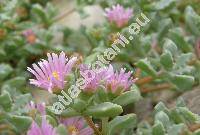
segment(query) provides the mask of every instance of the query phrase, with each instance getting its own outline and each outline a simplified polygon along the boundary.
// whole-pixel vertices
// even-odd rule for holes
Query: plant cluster
[[[105,16],[105,20],[103,24],[95,25],[91,27],[82,26],[77,30],[64,26],[58,25],[58,21],[64,17],[60,16],[52,1],[46,0],[41,1],[37,0],[5,0],[0,2],[0,113],[0,135],[25,135],[99,135],[200,135],[200,117],[188,109],[186,104],[182,98],[177,98],[177,96],[185,92],[193,90],[194,87],[199,87],[200,81],[200,12],[198,8],[200,5],[198,0],[185,1],[183,0],[160,0],[156,1],[144,0],[77,0],[74,10],[78,12],[83,20],[88,16],[84,9],[85,6],[99,5],[104,10]],[[173,91],[176,95],[176,104],[172,107],[167,107],[166,103],[160,102],[156,102],[150,119],[139,119],[137,114],[135,114],[134,105],[146,98],[152,98],[152,94],[168,90]],[[126,46],[120,48],[118,55],[108,63],[104,63],[106,67],[100,67],[94,71],[90,65],[96,62],[106,49],[110,48],[113,43],[120,38],[119,33],[128,39],[131,33],[137,30],[139,31],[137,35],[132,35],[132,39],[127,42]],[[148,24],[143,27],[135,29],[131,24],[136,22],[141,13],[144,13],[150,20]],[[49,98],[40,103],[36,98],[44,92]],[[59,111],[59,114],[54,111]]]

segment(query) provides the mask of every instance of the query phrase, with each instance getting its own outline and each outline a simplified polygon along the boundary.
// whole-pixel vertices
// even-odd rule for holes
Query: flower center
[[[67,128],[70,134],[71,133],[73,135],[77,135],[78,133],[78,129],[74,126],[68,126]]]
[[[58,72],[54,71],[55,72],[52,72],[53,77],[58,80],[59,80],[59,77]]]
[[[112,80],[112,82],[110,84],[114,86],[116,85],[120,85],[120,83],[116,80]]]

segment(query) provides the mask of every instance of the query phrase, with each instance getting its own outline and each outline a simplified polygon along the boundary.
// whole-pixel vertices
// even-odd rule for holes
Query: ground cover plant
[[[4,0],[0,2],[0,135],[122,135],[200,135],[200,109],[199,111],[200,85],[200,12],[199,8],[200,4],[198,0],[134,0],[79,0],[73,1],[75,4],[73,10],[65,13],[59,11],[55,4],[61,1],[42,0]],[[103,17],[101,22],[90,26],[82,25],[76,29],[66,25],[62,25],[57,23],[72,12],[78,13],[82,21],[86,19],[91,15],[84,8],[97,6],[104,12],[100,13]],[[72,1],[65,1],[66,4]]]

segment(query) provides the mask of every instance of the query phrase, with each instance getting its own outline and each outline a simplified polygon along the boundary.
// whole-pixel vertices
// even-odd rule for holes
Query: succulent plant
[[[102,16],[105,14],[103,23],[88,27],[83,25],[76,29],[57,23],[62,18],[69,13],[59,14],[59,9],[54,5],[56,2],[46,0],[41,2],[36,0],[5,0],[0,2],[0,122],[0,135],[8,134],[19,135],[88,135],[92,134],[101,135],[200,135],[200,115],[192,112],[183,99],[178,97],[187,91],[192,91],[194,87],[199,88],[200,80],[200,13],[198,8],[200,5],[197,0],[186,1],[166,0],[134,0],[76,0],[74,12],[78,12],[82,20],[89,16],[85,9],[86,6],[98,5],[103,11]],[[154,100],[154,97],[165,91],[173,91],[173,101],[169,102],[163,101],[158,102]],[[154,110],[149,110],[142,106],[138,108],[133,108],[145,98],[151,99]],[[151,115],[146,119],[139,115],[136,110],[142,108],[147,112],[151,111]],[[42,96],[42,100],[37,98]],[[172,103],[176,100],[176,105]]]

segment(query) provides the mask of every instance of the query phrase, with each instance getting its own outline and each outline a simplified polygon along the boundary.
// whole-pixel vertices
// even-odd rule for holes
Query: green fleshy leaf
[[[64,110],[63,111],[61,114],[61,116],[65,117],[69,117],[80,116],[80,113],[76,112],[75,110],[71,108],[68,108]]]
[[[183,98],[181,97],[177,99],[176,104],[177,107],[186,107],[186,104]]]
[[[198,115],[191,112],[188,108],[184,107],[179,107],[178,110],[181,116],[182,115],[183,116],[185,120],[192,123],[198,121],[199,120],[199,116]]]
[[[74,99],[74,104],[73,102],[72,108],[77,111],[80,112],[85,109],[86,105],[87,106],[86,102],[80,99]]]
[[[98,57],[96,56],[100,54],[97,52],[94,53],[88,56],[84,59],[84,63],[86,64],[90,64],[94,62],[97,58]]]
[[[4,92],[1,96],[0,94],[0,106],[1,106],[5,109],[3,110],[9,111],[12,105],[12,100],[9,93],[8,92]]]
[[[149,61],[146,59],[143,59],[139,60],[136,64],[136,66],[140,68],[145,72],[150,75],[154,77],[156,76],[156,72],[153,68]]]
[[[56,125],[57,127],[57,123],[55,119],[49,115],[46,115],[46,119],[48,120],[49,124],[50,124],[55,127]]]
[[[181,90],[187,90],[191,89],[194,83],[194,77],[186,75],[174,75],[172,78],[172,83],[173,83]]]
[[[157,1],[150,4],[147,4],[144,6],[146,10],[155,11],[161,10],[165,10],[173,7],[173,6],[175,2],[175,0],[159,0],[161,1]]]
[[[45,118],[43,117],[46,116],[45,117],[49,124],[50,124],[55,127],[56,125],[57,127],[57,122],[56,121],[52,116],[48,115],[44,115],[45,116],[38,115],[37,114],[35,120],[39,123],[41,124],[42,120],[42,118]]]
[[[84,114],[87,115],[99,118],[104,117],[113,117],[118,115],[122,113],[123,111],[122,107],[116,104],[114,104],[109,102],[106,102],[96,105],[88,107],[86,111],[85,110]]]
[[[137,134],[147,135],[151,135],[152,133],[152,128],[148,122],[144,121],[142,121],[142,122],[138,124]]]
[[[165,131],[164,127],[162,123],[159,122],[157,123],[153,126],[152,135],[165,135]]]
[[[170,52],[166,52],[162,54],[160,60],[161,63],[166,70],[168,70],[172,69],[173,65],[173,58]]]
[[[12,100],[14,100],[14,103],[12,107],[12,111],[18,114],[20,114],[25,112],[28,110],[24,107],[31,101],[32,97],[31,94],[22,94],[24,95],[20,95],[16,97]]]
[[[12,87],[17,87],[18,88],[26,84],[26,79],[23,77],[16,77],[14,78],[9,80],[4,83],[4,85],[8,85]]]
[[[185,124],[177,124],[179,125],[174,125],[169,128],[168,133],[170,135],[180,135],[182,132],[184,128],[187,128],[183,125]]]
[[[112,102],[119,105],[123,106],[127,105],[131,103],[137,102],[141,97],[140,92],[137,87],[138,86],[134,85],[132,86],[130,91],[125,92],[113,100]]]
[[[24,46],[23,49],[28,53],[35,54],[33,55],[38,55],[42,54],[43,50],[41,47],[41,45],[35,45],[33,46]]]
[[[170,120],[168,116],[165,112],[161,111],[157,113],[156,112],[155,119],[155,123],[160,123],[160,121],[167,130],[169,126],[170,128],[171,122],[170,124]]]
[[[197,36],[200,36],[200,16],[195,12],[191,6],[187,6],[185,10],[185,20],[188,27],[190,28],[191,32]]]
[[[168,109],[163,102],[159,102],[154,108],[156,114],[157,113],[161,111],[165,112],[166,113],[170,112],[169,111]]]
[[[158,37],[158,41],[162,41],[161,40],[167,33],[169,29],[172,25],[173,23],[171,19],[172,18],[166,18],[168,19],[164,19],[160,21],[159,25],[160,27],[159,28]]]
[[[189,62],[189,59],[190,61],[193,55],[192,53],[183,53],[185,54],[181,54],[180,57],[179,55],[176,61],[176,67],[174,68],[179,67],[181,67],[187,65],[187,62]]]
[[[121,131],[121,130],[125,129],[129,129],[135,127],[136,127],[137,119],[135,114],[129,114],[122,116],[118,116],[111,121],[109,123],[109,135],[114,135],[116,133],[120,133]]]
[[[174,109],[170,111],[170,117],[176,124],[183,123],[184,123],[184,119],[183,118],[179,113],[177,109]]]
[[[163,10],[167,8],[172,5],[175,1],[176,0],[161,0],[155,3],[154,4],[154,8],[157,10]]]
[[[108,102],[109,100],[108,94],[107,93],[104,89],[100,88],[98,88],[97,92],[96,92],[94,100],[96,101],[94,102],[100,103],[104,102]]]
[[[40,18],[37,18],[45,22],[46,24],[48,21],[48,20],[45,12],[42,6],[38,4],[34,4],[36,5],[33,5],[32,9],[32,13],[36,16]]]
[[[13,71],[13,69],[10,65],[6,64],[0,64],[0,80],[2,80],[9,76]]]
[[[27,131],[30,126],[32,122],[32,118],[30,117],[25,116],[21,116],[11,115],[9,120],[12,124],[16,128],[17,132],[22,133],[25,131]]]
[[[167,38],[166,37],[163,47],[163,51],[165,52],[169,52],[174,55],[178,54],[177,53],[177,49],[178,49],[175,43],[171,40]]]
[[[181,33],[181,31],[178,27],[177,29],[170,29],[169,32],[169,36],[171,40],[173,40],[178,47],[179,48],[184,52],[189,52],[193,49],[191,49],[191,45],[186,42],[184,38],[180,33]]]
[[[68,135],[68,134],[67,130],[65,126],[61,124],[61,125],[58,126],[56,130],[58,134],[59,135]]]

